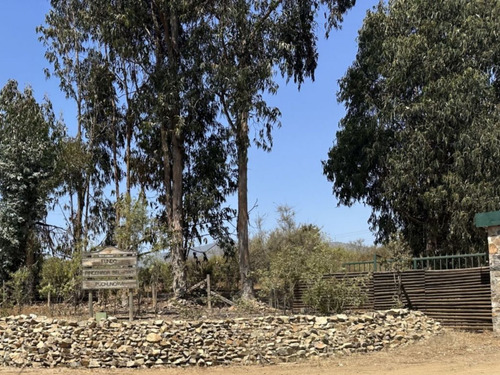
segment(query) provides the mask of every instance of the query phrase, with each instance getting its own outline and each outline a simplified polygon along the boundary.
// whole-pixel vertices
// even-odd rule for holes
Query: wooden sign
[[[83,281],[83,289],[91,290],[102,289],[130,289],[137,288],[137,280],[129,280],[89,280]]]
[[[137,263],[137,257],[107,257],[99,258],[82,258],[82,267],[107,267],[124,266],[128,267],[129,266],[135,266]]]
[[[135,253],[122,251],[114,247],[108,247],[98,252],[88,252],[82,254],[82,266],[83,290],[106,289],[130,289],[137,288],[137,257]]]
[[[82,275],[84,279],[88,279],[99,278],[105,276],[122,276],[135,277],[137,272],[135,268],[124,268],[102,269],[97,269],[83,269]]]

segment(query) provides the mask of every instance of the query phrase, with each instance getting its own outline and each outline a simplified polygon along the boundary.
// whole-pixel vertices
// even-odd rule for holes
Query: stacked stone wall
[[[182,321],[153,320],[149,321],[124,322],[112,317],[98,322],[92,320],[76,322],[29,315],[13,316],[0,319],[0,364],[5,366],[52,367],[60,366],[97,368],[175,366],[207,366],[237,364],[272,363],[315,357],[325,357],[337,354],[377,351],[402,345],[438,334],[442,326],[418,311],[394,310],[349,316],[341,314],[326,317],[306,316],[273,316],[216,320]]]

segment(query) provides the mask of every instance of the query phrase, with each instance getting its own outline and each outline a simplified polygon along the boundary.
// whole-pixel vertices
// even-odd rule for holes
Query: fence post
[[[94,314],[93,311],[93,295],[92,290],[89,290],[88,296],[89,300],[88,302],[89,312],[90,317],[92,318]]]
[[[132,321],[133,319],[133,296],[132,291],[130,288],[128,292],[129,306],[129,321]]]
[[[50,311],[51,308],[51,293],[50,289],[51,285],[49,282],[49,287],[47,299],[47,306]]]
[[[153,308],[156,314],[157,310],[157,294],[156,283],[153,282],[151,286],[152,300]]]
[[[210,278],[210,274],[207,274],[206,278],[207,292],[207,303],[208,309],[210,312],[211,308],[211,289]]]
[[[373,259],[373,272],[377,272],[377,254],[374,254]]]

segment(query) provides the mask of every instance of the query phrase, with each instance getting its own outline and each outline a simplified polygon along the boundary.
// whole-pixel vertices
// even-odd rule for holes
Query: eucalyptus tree
[[[115,10],[116,24],[126,23],[130,42],[135,48],[129,57],[140,69],[141,85],[137,87],[142,107],[143,120],[138,130],[135,164],[138,183],[148,188],[160,191],[158,200],[163,208],[161,215],[170,237],[169,246],[173,272],[173,290],[177,296],[183,296],[186,290],[185,262],[191,241],[198,239],[206,232],[217,238],[227,238],[227,228],[224,221],[231,215],[231,210],[223,207],[226,196],[232,188],[231,171],[226,162],[227,145],[225,132],[216,121],[217,110],[212,92],[207,88],[208,50],[211,46],[210,12],[206,9],[210,4],[196,1],[164,2],[151,0],[139,3],[122,1]]]
[[[87,241],[93,233],[95,237],[105,232],[111,232],[119,219],[111,201],[104,194],[105,189],[113,179],[116,200],[119,196],[119,188],[122,177],[120,156],[124,141],[123,130],[124,116],[118,100],[118,84],[107,50],[95,34],[96,20],[90,12],[90,2],[78,0],[53,0],[51,9],[46,17],[46,23],[38,28],[40,39],[47,48],[46,57],[53,66],[52,71],[46,70],[48,76],[54,75],[59,79],[61,88],[67,96],[75,101],[77,109],[77,125],[76,136],[67,140],[65,149],[67,153],[64,169],[66,173],[65,187],[60,194],[69,196],[70,217],[73,228],[73,245],[78,244],[83,240]],[[76,195],[76,209],[73,203],[73,195]]]
[[[56,70],[69,58],[85,56],[80,63],[69,62],[60,76],[72,78],[78,69],[78,78],[72,81],[82,95],[82,127],[87,130],[87,149],[103,156],[103,161],[107,160],[102,148],[109,142],[103,136],[110,130],[100,126],[102,119],[120,118],[116,137],[109,138],[117,145],[125,132],[127,177],[127,191],[129,195],[132,183],[139,185],[141,189],[158,191],[158,211],[170,238],[169,246],[174,273],[174,292],[181,297],[187,288],[184,264],[191,243],[207,234],[229,243],[226,221],[232,216],[232,210],[223,206],[226,196],[234,189],[231,167],[226,162],[228,150],[228,132],[216,121],[217,109],[213,94],[207,87],[206,81],[211,32],[208,21],[212,14],[205,8],[210,5],[193,1],[159,1],[103,0],[88,2],[77,0],[53,1],[53,10],[47,19],[52,28],[41,28],[44,37],[57,45],[49,51]],[[67,45],[69,36],[74,33],[73,28],[80,28],[81,44],[75,49]],[[124,100],[115,100],[116,95],[124,95]],[[98,56],[102,62],[91,63]],[[99,181],[106,181],[106,174]],[[65,52],[68,47],[72,55]],[[67,19],[75,21],[70,25]]]
[[[30,88],[19,91],[16,81],[8,81],[6,85],[0,92],[0,265],[0,277],[5,280],[8,274],[26,265],[32,273],[32,268],[41,252],[42,234],[48,226],[45,220],[52,193],[59,183],[58,176],[58,165],[59,149],[65,130],[63,125],[55,119],[50,102],[37,103]],[[31,279],[31,288],[35,284]]]
[[[51,1],[52,9],[46,16],[46,25],[37,27],[37,32],[41,34],[40,39],[47,48],[45,56],[53,66],[53,73],[48,69],[44,70],[47,76],[56,75],[60,83],[60,89],[66,94],[67,98],[74,100],[77,110],[77,131],[74,139],[69,140],[66,149],[70,154],[66,159],[66,167],[67,177],[65,193],[69,194],[71,202],[76,194],[76,208],[72,203],[70,209],[70,218],[74,244],[82,239],[85,199],[87,190],[85,172],[87,168],[87,160],[86,153],[83,143],[83,111],[84,99],[82,93],[82,87],[83,83],[81,66],[85,49],[85,43],[88,37],[83,31],[79,15],[83,10],[83,6],[80,1],[64,0]]]
[[[500,87],[499,73],[500,63],[500,3],[494,0],[478,1],[452,0],[444,2],[393,0],[369,12],[359,33],[357,57],[340,82],[339,100],[345,104],[347,112],[340,125],[336,140],[324,165],[324,173],[333,183],[333,192],[341,204],[350,205],[359,200],[372,207],[371,224],[377,232],[377,240],[383,242],[400,229],[415,254],[433,254],[468,251],[482,248],[485,236],[474,228],[472,220],[476,212],[500,209],[499,151]]]
[[[269,106],[265,99],[265,94],[273,94],[277,92],[278,86],[275,80],[275,71],[280,70],[282,74],[299,85],[308,77],[314,79],[314,72],[317,65],[316,30],[316,20],[319,12],[325,12],[327,34],[333,28],[338,27],[344,13],[355,4],[355,0],[222,0],[215,3],[215,23],[214,21],[216,53],[213,57],[215,65],[213,78],[213,83],[218,96],[222,112],[226,118],[234,138],[237,149],[235,158],[238,172],[238,214],[237,225],[240,277],[243,298],[253,298],[253,289],[250,271],[248,236],[248,151],[250,144],[250,123],[258,124],[254,139],[256,145],[270,151],[272,144],[272,128],[279,125],[280,109]]]

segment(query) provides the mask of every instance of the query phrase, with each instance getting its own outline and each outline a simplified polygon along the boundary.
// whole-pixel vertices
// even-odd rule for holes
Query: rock
[[[151,343],[156,343],[162,341],[162,338],[160,334],[156,333],[149,333],[146,337],[146,341],[150,342]]]
[[[317,342],[314,344],[314,348],[318,350],[323,350],[328,346],[323,342]]]
[[[328,318],[326,317],[316,317],[315,322],[315,326],[323,326],[327,324],[328,324]]]
[[[344,322],[348,320],[348,316],[344,314],[337,314],[336,317],[338,321]]]
[[[62,348],[70,348],[73,342],[74,341],[70,338],[65,338],[59,342],[59,346]]]
[[[173,322],[158,320],[130,322],[119,322],[115,319],[107,319],[97,324],[94,320],[75,322],[46,318],[18,317],[0,318],[0,358],[5,358],[5,364],[12,366],[38,366],[53,367],[58,366],[98,368],[172,366],[197,366],[204,367],[216,364],[277,362],[309,357],[323,357],[338,353],[366,352],[399,346],[411,341],[423,339],[442,331],[442,326],[419,312],[414,312],[403,309],[394,309],[386,312],[377,312],[370,315],[352,315],[340,314],[329,317],[316,317],[311,315],[283,316],[266,316],[219,320],[204,319],[190,322],[178,320]]]

